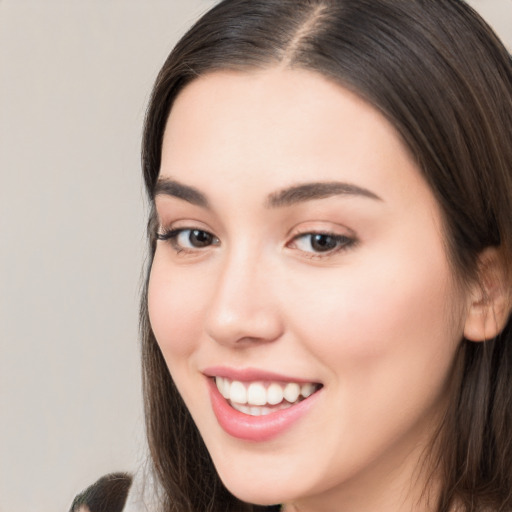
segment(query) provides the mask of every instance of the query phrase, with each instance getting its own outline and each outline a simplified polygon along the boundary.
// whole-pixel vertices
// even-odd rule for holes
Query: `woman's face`
[[[160,180],[155,198],[160,233],[150,278],[149,309],[151,324],[172,376],[201,433],[223,482],[237,497],[252,503],[295,503],[299,510],[337,510],[336,504],[374,503],[368,510],[400,510],[413,484],[411,478],[443,409],[456,348],[462,336],[468,299],[457,285],[447,257],[439,207],[396,132],[380,113],[350,92],[311,71],[272,69],[251,73],[217,72],[195,80],[181,92],[172,109],[164,135]]]

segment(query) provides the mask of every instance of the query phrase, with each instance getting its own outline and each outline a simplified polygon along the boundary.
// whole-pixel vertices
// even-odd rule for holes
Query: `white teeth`
[[[273,383],[268,387],[267,392],[267,400],[270,405],[274,405],[278,404],[283,401],[284,396],[283,395],[283,391],[282,387],[278,384],[277,383]]]
[[[300,394],[300,386],[296,383],[288,383],[284,389],[283,395],[286,400],[291,403],[295,402],[298,398]]]
[[[260,411],[263,410],[275,410],[275,408],[269,409],[261,406],[269,405],[274,406],[281,404],[286,407],[297,402],[300,396],[307,398],[313,394],[319,387],[313,383],[305,383],[301,385],[293,382],[287,383],[286,385],[274,382],[267,385],[262,382],[245,383],[240,381],[232,381],[226,378],[220,377],[216,377],[215,379],[218,390],[225,399],[230,400],[233,407],[247,414],[254,415],[267,414]],[[243,410],[239,408],[243,406]]]
[[[247,405],[243,405],[234,403],[231,403],[232,407],[242,413],[253,416],[262,416],[267,415],[274,411],[267,407],[251,407]]]
[[[216,380],[217,386],[220,392],[225,399],[229,399],[230,397],[230,382],[226,379],[219,377],[218,376]]]
[[[247,391],[245,386],[242,382],[236,381],[231,382],[229,397],[231,401],[240,404],[247,404]]]
[[[231,405],[234,409],[244,413],[246,414],[250,414],[250,407],[232,402]]]
[[[301,389],[300,394],[305,398],[309,397],[310,396],[314,393],[315,389],[315,388],[314,384],[310,383],[306,383],[301,386]]]
[[[261,406],[267,404],[267,393],[263,384],[256,382],[250,384],[247,393],[247,402],[252,405]]]

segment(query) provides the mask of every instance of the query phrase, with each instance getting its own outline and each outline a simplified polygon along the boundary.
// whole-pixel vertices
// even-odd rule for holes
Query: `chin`
[[[217,471],[225,487],[237,498],[244,502],[256,505],[267,506],[291,502],[294,501],[304,493],[304,482],[298,482],[292,481],[283,474],[283,478],[276,478],[275,475],[270,476],[261,474],[257,475],[249,473],[245,471],[237,471],[230,468],[225,471]]]
[[[282,493],[275,489],[266,489],[264,485],[258,482],[249,483],[249,481],[239,485],[232,485],[228,482],[223,482],[227,489],[238,499],[246,503],[263,506],[269,506],[283,503],[284,502],[289,502],[290,500],[284,497]]]

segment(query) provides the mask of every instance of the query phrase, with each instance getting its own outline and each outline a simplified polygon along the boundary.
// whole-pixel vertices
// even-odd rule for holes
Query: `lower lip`
[[[242,413],[231,407],[227,401],[220,393],[213,378],[208,379],[210,395],[213,411],[219,424],[225,432],[234,437],[243,440],[259,442],[271,440],[287,430],[305,415],[317,401],[320,391],[318,391],[306,399],[286,409],[279,410],[263,416],[253,416]]]

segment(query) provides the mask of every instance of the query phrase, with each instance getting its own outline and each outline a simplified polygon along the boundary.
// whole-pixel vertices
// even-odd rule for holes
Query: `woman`
[[[461,0],[225,0],[211,10],[178,43],[157,77],[147,116],[143,145],[144,177],[150,200],[150,264],[142,308],[144,389],[153,485],[149,493],[159,511],[251,511],[274,507],[286,511],[495,511],[512,509],[512,403],[512,344],[509,318],[512,235],[512,68],[510,56],[488,26]],[[127,507],[136,507],[138,488],[131,491]]]

